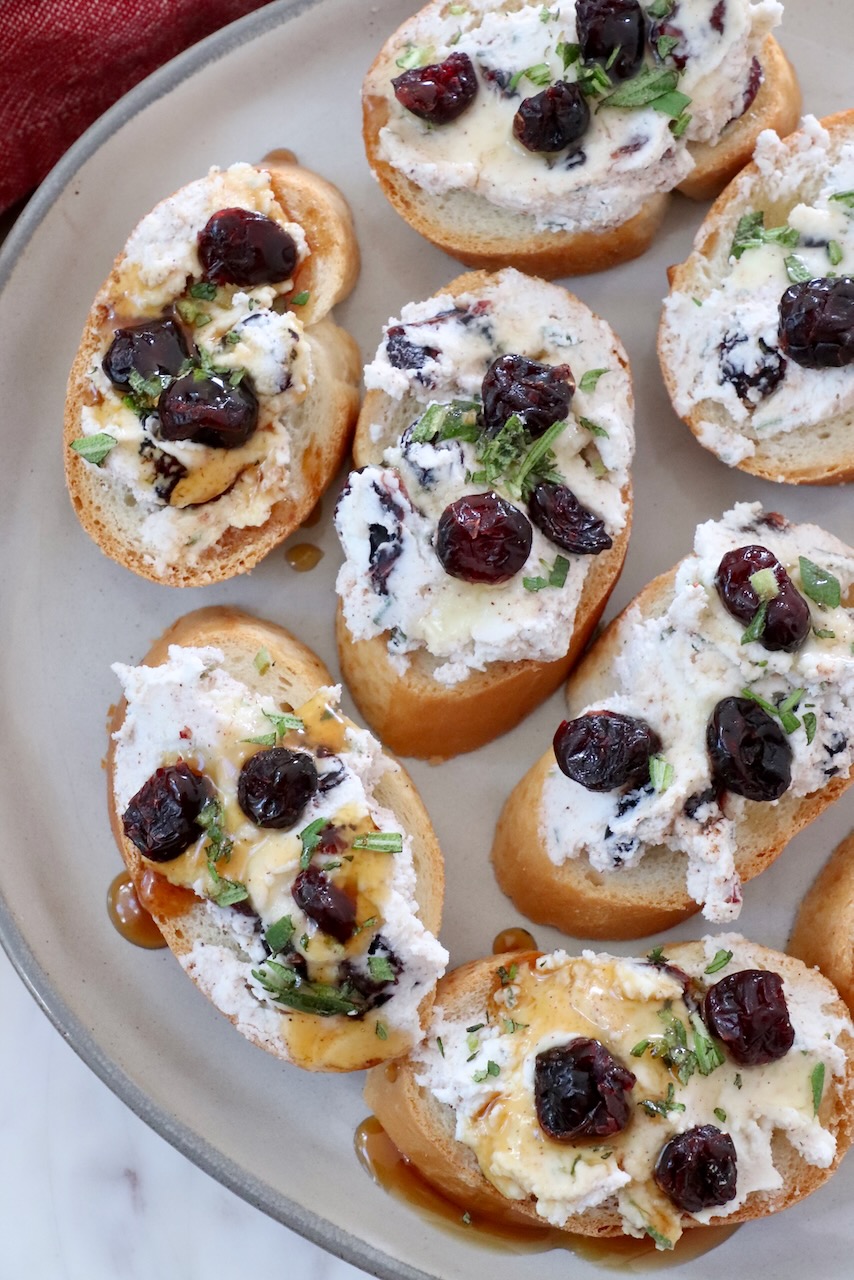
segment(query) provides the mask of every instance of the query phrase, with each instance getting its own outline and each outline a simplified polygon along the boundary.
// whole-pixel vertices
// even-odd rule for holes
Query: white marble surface
[[[213,1277],[278,1277],[282,1280],[357,1280],[365,1273],[318,1248],[272,1220],[214,1181],[140,1121],[81,1061],[45,1017],[23,985],[4,953],[0,950],[0,1080],[4,1099],[0,1120],[0,1280],[209,1280]]]

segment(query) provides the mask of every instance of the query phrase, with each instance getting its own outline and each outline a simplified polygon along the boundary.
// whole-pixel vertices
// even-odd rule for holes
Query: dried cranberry
[[[662,62],[669,60],[676,69],[684,70],[688,60],[688,54],[685,42],[685,34],[683,29],[667,19],[652,22],[649,32],[649,44]],[[667,41],[665,45],[659,44],[663,40]]]
[[[374,522],[369,525],[369,568],[371,585],[376,594],[388,595],[387,580],[403,550],[401,532],[407,507],[400,501],[383,485],[374,480],[372,487],[382,511],[387,513],[388,519],[382,522]]]
[[[172,383],[161,395],[158,406],[160,423],[157,432],[159,438],[172,441],[187,440],[216,448],[233,449],[244,445],[256,431],[258,419],[258,400],[244,377],[235,387],[228,379],[215,374],[198,375],[198,371],[192,371]]]
[[[718,348],[722,382],[730,383],[744,406],[752,410],[766,397],[772,394],[785,376],[787,361],[778,349],[770,346],[760,338],[758,346],[762,359],[756,362],[752,373],[732,357],[733,350],[749,342],[747,334],[728,331]],[[749,356],[751,351],[748,347],[743,354]]]
[[[173,320],[152,320],[133,326],[116,330],[113,340],[104,357],[102,367],[108,378],[117,386],[128,386],[132,370],[146,380],[158,375],[176,376],[189,355],[188,343],[180,326]]]
[[[202,830],[197,821],[202,808],[215,795],[212,783],[205,776],[194,771],[182,760],[175,764],[157,769],[130,801],[122,818],[124,834],[146,858],[159,863],[175,859],[200,837]]]
[[[353,898],[331,882],[328,876],[316,866],[311,865],[299,872],[292,886],[292,895],[297,905],[307,917],[315,922],[320,930],[343,944],[352,937],[356,923],[356,904]]]
[[[291,279],[297,260],[297,246],[291,235],[275,221],[262,214],[239,208],[229,208],[218,211],[210,219],[198,236],[199,254],[205,278],[218,284],[233,284],[248,286],[276,283]]]
[[[513,134],[523,147],[532,152],[556,152],[572,146],[580,140],[589,127],[591,115],[587,101],[577,84],[557,81],[541,92],[523,100],[513,120]]]
[[[532,544],[532,528],[525,515],[517,508],[494,492],[462,497],[445,508],[439,520],[436,537],[436,553],[446,573],[467,582],[495,584],[509,580],[521,569],[527,560]]]
[[[311,756],[304,752],[299,752],[280,747],[275,747],[258,751],[244,763],[238,779],[237,792],[238,803],[243,811],[256,825],[266,828],[288,828],[296,824],[310,799],[318,789],[318,774]]]
[[[565,775],[591,791],[604,792],[627,786],[634,788],[649,782],[649,759],[661,750],[661,740],[655,731],[642,720],[610,711],[598,711],[585,714],[571,721],[563,721],[554,736],[553,745],[558,766]]]
[[[779,333],[781,345],[791,359],[803,367],[812,368],[844,367],[854,362],[854,278],[848,276],[835,279],[821,278],[791,285],[783,295],[779,307]]]
[[[646,29],[644,13],[638,0],[576,0],[576,26],[582,57],[585,62],[596,61],[608,64],[609,73],[615,80],[624,80],[635,74],[643,63]],[[612,63],[612,55],[619,50]]]
[[[607,1137],[625,1129],[630,1117],[630,1102],[626,1095],[636,1082],[635,1075],[614,1058],[607,1048],[595,1039],[577,1038],[564,1045],[539,1053],[535,1058],[534,1093],[537,1116],[540,1126],[550,1137],[562,1141],[570,1141],[580,1137]]]
[[[673,1137],[660,1151],[653,1174],[656,1184],[681,1211],[689,1213],[698,1213],[706,1209],[725,1205],[735,1197],[737,1182],[737,1157],[734,1144],[730,1136],[712,1125],[695,1126]]]
[[[366,1003],[366,1009],[375,1008],[387,1002],[393,993],[390,989],[397,983],[399,976],[403,971],[404,965],[382,936],[378,934],[373,939],[368,949],[367,958],[360,963],[348,959],[344,961],[339,972],[339,979],[358,994]],[[377,964],[378,960],[383,962],[380,970]],[[378,976],[381,972],[392,976]]]
[[[407,70],[392,80],[395,96],[402,106],[418,117],[432,124],[446,124],[458,118],[474,99],[478,87],[475,69],[466,53],[453,53],[441,63]]]
[[[791,783],[792,750],[781,726],[754,700],[743,697],[728,697],[717,703],[707,727],[707,747],[711,761],[713,781],[715,785],[755,801],[773,801],[783,795]]]
[[[438,354],[438,349],[420,346],[407,338],[404,325],[392,326],[387,332],[386,341],[386,352],[389,362],[394,368],[404,370],[416,370],[422,368],[428,358],[434,359]]]
[[[528,501],[528,512],[533,524],[555,544],[572,553],[583,555],[597,555],[612,546],[612,540],[605,530],[603,521],[591,511],[583,506],[567,486],[547,481],[541,481],[535,487]]]
[[[717,0],[717,1],[710,17],[710,24],[713,30],[720,34],[724,34],[725,22],[726,0]]]
[[[763,1065],[780,1059],[788,1052],[794,1041],[794,1030],[790,1021],[781,977],[776,972],[761,970],[743,970],[725,976],[707,991],[704,1008],[705,1018],[711,1032],[722,1041],[730,1056],[740,1065]]]
[[[753,621],[763,602],[750,581],[752,575],[769,568],[773,573],[778,593],[766,602],[765,622],[758,640],[767,650],[793,652],[801,647],[809,635],[811,624],[810,610],[803,596],[797,591],[783,566],[766,547],[754,544],[728,551],[722,558],[715,577],[715,585],[720,599],[731,616],[748,625]]]
[[[752,60],[748,81],[744,93],[741,115],[745,114],[750,108],[755,100],[764,79],[764,72],[758,59],[755,56]]]
[[[552,424],[566,419],[575,387],[575,382],[569,365],[551,366],[517,354],[506,354],[493,361],[482,380],[483,415],[487,434],[493,436],[498,433],[512,415],[519,415],[532,437],[540,437]]]

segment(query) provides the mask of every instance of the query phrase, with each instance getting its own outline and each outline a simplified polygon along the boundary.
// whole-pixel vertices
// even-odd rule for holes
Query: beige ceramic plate
[[[370,354],[377,344],[381,323],[408,299],[428,296],[460,269],[416,237],[385,205],[365,165],[360,144],[358,98],[361,77],[385,36],[415,7],[415,0],[324,0],[273,5],[191,51],[146,82],[90,131],[44,185],[6,245],[0,269],[0,407],[3,437],[0,690],[4,762],[0,783],[0,924],[4,943],[33,993],[82,1056],[130,1106],[190,1157],[252,1202],[345,1258],[388,1279],[554,1280],[602,1273],[555,1252],[518,1257],[441,1232],[373,1185],[356,1162],[352,1134],[365,1115],[360,1078],[317,1078],[288,1069],[242,1040],[185,979],[169,954],[140,952],[122,941],[107,922],[103,898],[119,863],[106,820],[103,765],[107,709],[118,693],[108,664],[140,658],[156,635],[179,614],[203,604],[228,602],[284,623],[335,668],[333,583],[338,556],[330,524],[332,497],[312,538],[326,551],[319,569],[300,577],[277,551],[252,576],[209,589],[179,592],[140,581],[104,558],[78,527],[64,493],[59,445],[65,378],[91,298],[132,226],[156,201],[217,163],[256,159],[284,145],[341,186],[353,205],[365,258],[362,281],[340,315]],[[683,259],[703,210],[679,200],[652,252],[637,263],[579,281],[577,291],[623,336],[635,370],[638,408],[635,533],[611,612],[687,551],[696,520],[717,516],[736,500],[757,498],[796,519],[818,520],[848,542],[854,541],[852,490],[796,490],[764,484],[722,466],[676,421],[663,394],[653,348],[667,264]],[[558,696],[515,734],[472,756],[435,768],[413,768],[442,840],[449,869],[444,939],[456,963],[487,952],[498,929],[520,922],[494,885],[487,859],[494,822],[507,791],[540,752],[562,711]],[[744,1228],[710,1258],[687,1264],[683,1274],[793,1275],[792,1257],[809,1258],[825,1278],[850,1276],[854,1159],[827,1189],[778,1220]],[[791,0],[782,39],[801,75],[808,107],[820,115],[846,106],[854,38],[849,0]],[[834,844],[854,825],[853,792],[794,844],[769,872],[749,887],[741,925],[746,933],[772,946],[784,946],[796,903]],[[557,944],[555,932],[536,930],[541,947]]]

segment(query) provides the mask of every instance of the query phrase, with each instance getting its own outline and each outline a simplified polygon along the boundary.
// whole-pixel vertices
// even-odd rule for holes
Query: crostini
[[[593,644],[566,686],[571,719],[559,725],[552,746],[524,777],[507,801],[497,827],[491,859],[500,885],[525,915],[579,937],[633,938],[669,927],[700,909],[717,923],[734,920],[742,907],[742,884],[766,868],[798,832],[846,789],[854,778],[854,610],[849,606],[854,574],[854,550],[814,525],[795,525],[755,504],[740,504],[721,518],[698,526],[692,555],[651,583]]]
[[[135,229],[92,305],[69,379],[64,434],[66,480],[74,509],[84,528],[107,555],[143,577],[172,586],[203,586],[247,571],[297,527],[313,507],[345,456],[358,409],[359,355],[352,338],[330,320],[330,308],[352,290],[360,261],[349,209],[337,190],[319,177],[281,158],[264,168],[243,164],[214,170],[157,205]]]
[[[811,966],[816,966],[835,986],[850,1008],[854,1008],[854,831],[838,846],[815,880],[799,908],[788,944],[789,952]]]
[[[115,665],[125,696],[115,714],[108,760],[112,825],[118,844],[139,893],[187,974],[250,1041],[296,1065],[318,1071],[351,1071],[397,1056],[417,1042],[448,956],[437,941],[443,898],[443,861],[427,814],[407,774],[337,708],[339,693],[322,663],[286,631],[232,610],[213,608],[190,614],[167,631],[138,666]]]
[[[701,444],[728,465],[772,481],[801,484],[831,484],[854,480],[854,150],[854,109],[823,120],[805,117],[801,130],[782,140],[773,131],[761,134],[753,161],[718,199],[697,233],[693,252],[685,262],[669,271],[671,290],[664,304],[657,344],[662,371],[673,406]]]
[[[506,0],[477,0],[461,5],[434,0],[390,36],[368,73],[363,88],[363,132],[369,162],[393,208],[420,234],[468,266],[494,269],[508,264],[547,278],[598,271],[637,256],[650,246],[674,188],[701,200],[716,193],[748,161],[760,130],[773,126],[785,132],[796,126],[801,100],[795,74],[770,33],[783,14],[778,0],[659,0],[583,0],[556,6]]]
[[[365,377],[368,392],[357,426],[353,472],[337,505],[336,526],[347,558],[338,575],[338,642],[342,673],[362,714],[381,739],[399,754],[441,759],[474,749],[515,725],[559,685],[591,635],[618,576],[628,543],[631,513],[630,465],[634,447],[632,386],[626,353],[610,327],[565,290],[508,269],[493,275],[471,273],[460,276],[433,298],[404,306],[400,319],[392,320]]]
[[[847,1010],[828,981],[798,961],[731,934],[657,947],[645,958],[515,952],[473,962],[451,972],[440,984],[428,1034],[406,1060],[370,1071],[364,1096],[390,1138],[421,1174],[476,1219],[540,1224],[591,1236],[650,1235],[659,1249],[670,1249],[688,1227],[745,1222],[783,1209],[824,1184],[851,1145],[854,1098],[854,1030]]]

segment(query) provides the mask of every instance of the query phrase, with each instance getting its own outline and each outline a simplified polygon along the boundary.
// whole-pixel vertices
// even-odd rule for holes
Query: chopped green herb
[[[758,640],[763,633],[766,621],[768,605],[766,601],[762,601],[759,608],[754,615],[750,623],[743,633],[741,639],[741,645],[746,644]]]
[[[734,1077],[734,1084],[737,1089],[741,1090],[742,1086],[742,1078],[740,1073],[736,1073]]]
[[[611,80],[605,69],[598,63],[581,64],[577,73],[577,83],[579,88],[585,96],[592,97],[609,90],[612,86]]]
[[[232,387],[237,387],[246,375],[246,370],[242,368],[240,369],[236,369],[231,372],[228,379],[229,383]]]
[[[277,736],[275,732],[246,739],[241,740],[248,743],[270,747],[276,745],[277,740]]]
[[[205,831],[207,838],[207,850],[209,861],[229,860],[233,849],[233,842],[226,833],[224,827],[224,813],[222,803],[219,799],[209,799],[202,807],[197,818],[197,823]]]
[[[693,1013],[689,1016],[694,1034],[694,1052],[696,1056],[698,1070],[702,1076],[708,1075],[725,1061],[724,1055],[709,1035],[706,1027],[698,1013]]]
[[[322,831],[327,824],[327,819],[320,817],[313,821],[299,833],[302,849],[300,860],[300,868],[304,870],[309,866],[313,854],[320,842],[320,836]]]
[[[570,1171],[570,1176],[575,1177],[575,1171],[580,1160],[582,1160],[582,1157],[579,1153],[574,1159]]]
[[[644,1039],[636,1044],[630,1051],[631,1055],[637,1057],[642,1057],[651,1042],[647,1039]]]
[[[670,1082],[667,1089],[667,1096],[663,1099],[644,1099],[639,1101],[637,1105],[641,1107],[648,1115],[664,1118],[671,1112],[680,1112],[685,1111],[685,1104],[676,1101],[674,1084]]]
[[[499,966],[496,972],[500,979],[502,987],[514,983],[518,973],[518,965],[514,963],[508,971],[503,965]]]
[[[722,1123],[726,1123],[727,1119],[727,1114],[725,1110],[719,1107],[714,1109],[713,1113],[718,1120]]]
[[[606,368],[596,368],[587,371],[582,375],[578,385],[580,390],[586,393],[591,392],[595,389],[601,377],[608,373],[610,369]]]
[[[650,17],[657,18],[667,18],[672,12],[675,4],[675,0],[653,0],[653,2],[647,6],[647,13]]]
[[[810,1080],[814,1112],[816,1116],[818,1113],[824,1088],[825,1072],[825,1067],[824,1063],[818,1063],[813,1069],[810,1076]]]
[[[210,281],[197,281],[190,285],[189,290],[190,296],[196,299],[202,299],[206,301],[213,301],[217,295],[217,288],[216,284]]]
[[[511,1018],[503,1018],[504,1029],[507,1034],[514,1034],[517,1030],[527,1028],[528,1024],[521,1023]]]
[[[437,1037],[436,1042],[441,1056],[444,1058],[445,1056],[444,1046],[441,1037]]]
[[[799,561],[801,584],[804,593],[812,600],[819,605],[830,608],[839,607],[841,600],[841,589],[839,580],[831,573],[816,564],[805,557],[801,556]]]
[[[764,228],[764,213],[762,210],[743,215],[738,222],[729,255],[738,260],[747,250],[760,247],[765,244],[772,243],[792,248],[799,244],[799,232],[793,228],[786,226],[771,228]]]
[[[831,239],[827,245],[827,251],[829,260],[832,266],[836,266],[840,264],[843,258],[843,251],[838,241]]]
[[[148,400],[153,406],[164,388],[172,380],[167,374],[164,380],[155,375],[148,379],[144,378],[137,370],[132,368],[129,372],[128,381],[135,396],[141,401]]]
[[[226,333],[224,341],[229,345],[235,345],[241,341],[241,334],[235,330],[232,330]]]
[[[561,555],[557,555],[553,566],[549,569],[546,561],[540,561],[544,569],[548,571],[548,577],[523,577],[523,587],[529,591],[536,592],[549,587],[562,588],[565,584],[570,564],[569,560]]]
[[[454,16],[459,16],[467,13],[468,11],[467,6],[460,4],[451,4],[449,7],[449,13]]]
[[[672,90],[653,100],[650,105],[656,110],[675,119],[681,118],[687,107],[691,102],[691,98],[678,90]]]
[[[667,959],[663,953],[663,946],[659,945],[654,948],[647,954],[647,958],[651,963],[656,964],[667,963]]]
[[[323,1016],[352,1015],[364,1012],[364,1002],[354,990],[313,982],[303,977],[291,967],[269,959],[261,969],[251,971],[252,975],[275,1000],[290,1008]]]
[[[551,21],[555,21],[559,16],[559,10],[550,10],[547,6],[543,6],[540,12],[540,21],[545,24]]]
[[[658,55],[662,60],[666,59],[673,50],[679,44],[679,37],[670,35],[661,35],[656,42],[656,48]]]
[[[432,48],[415,46],[411,41],[407,41],[404,53],[396,61],[396,65],[403,70],[408,70],[429,63],[433,52]]]
[[[804,282],[813,278],[813,273],[803,258],[798,255],[792,254],[785,257],[784,264],[789,280],[795,283]]]
[[[272,664],[269,651],[263,646],[256,654],[253,660],[253,664],[256,670],[260,675],[264,675],[270,668]]]
[[[794,712],[805,691],[803,688],[795,690],[777,704],[767,701],[748,687],[741,690],[743,696],[751,699],[763,708],[769,715],[779,718],[783,728],[787,734],[791,734],[799,727],[801,722]]]
[[[586,449],[582,451],[582,455],[590,468],[595,478],[601,479],[608,475],[608,471],[595,445],[591,443]]]
[[[477,1071],[473,1073],[473,1080],[477,1083],[482,1083],[490,1077],[497,1077],[500,1073],[500,1067],[494,1061],[489,1060],[485,1069]]]
[[[733,956],[733,952],[729,950],[719,949],[710,963],[704,970],[705,974],[710,975],[718,972],[728,964]]]
[[[375,1025],[375,1035],[382,1041],[386,1041],[388,1038],[388,1030],[384,1023],[378,1020]]]
[[[644,1226],[645,1233],[652,1238],[657,1248],[665,1250],[672,1250],[675,1244],[667,1237],[658,1231],[649,1223],[645,1221]]]
[[[455,400],[447,404],[431,404],[415,425],[412,432],[412,440],[417,443],[451,439],[462,439],[475,443],[482,437],[478,423],[479,407],[476,401]]]
[[[579,60],[581,51],[579,44],[567,42],[558,42],[555,47],[555,51],[558,57],[562,59],[564,71]]]
[[[293,921],[289,915],[285,915],[273,924],[269,926],[265,933],[265,940],[273,955],[285,949],[292,938],[295,928]]]
[[[842,203],[850,208],[854,209],[854,190],[839,192],[830,196],[830,200]]]
[[[814,738],[817,726],[817,719],[813,712],[808,711],[803,714],[803,724],[806,735],[807,744],[811,744]]]
[[[650,781],[655,791],[662,793],[671,785],[675,773],[673,765],[660,755],[653,755],[649,761],[649,767]]]
[[[813,626],[812,631],[815,636],[820,639],[835,639],[836,635],[835,631],[825,628],[820,628]]]
[[[274,726],[277,737],[283,737],[290,731],[305,732],[305,725],[302,719],[290,713],[261,711],[262,713]]]
[[[579,423],[583,428],[587,430],[595,437],[600,437],[609,438],[609,432],[588,418],[580,416]]]
[[[368,966],[371,977],[378,982],[394,982],[397,974],[387,955],[368,955]]]
[[[106,433],[98,433],[79,438],[71,442],[70,447],[81,456],[84,460],[97,466],[101,466],[107,456],[118,442],[114,437]]]
[[[300,306],[304,306],[309,301],[310,293],[308,290],[304,290],[293,296],[290,300],[291,305]]]
[[[466,1034],[472,1034],[484,1028],[486,1024],[484,1022],[480,1022],[472,1025],[466,1028]]]
[[[693,118],[691,114],[684,112],[675,119],[671,120],[669,127],[674,137],[680,138],[685,134]]]
[[[357,836],[352,843],[352,847],[356,849],[363,849],[376,852],[393,854],[402,852],[403,846],[403,837],[401,833],[381,832],[375,832]]]
[[[750,575],[749,580],[751,586],[761,601],[768,602],[779,594],[780,588],[773,568],[764,568]]]
[[[655,107],[657,101],[674,92],[678,83],[679,77],[677,70],[644,66],[638,74],[620,85],[600,101],[599,108],[608,107],[630,109],[640,108],[651,105]],[[669,111],[666,113],[679,115],[684,107],[691,100],[683,94],[676,94],[683,101],[677,112]]]
[[[545,87],[551,83],[552,75],[550,67],[545,63],[540,63],[524,69],[514,74],[511,78],[507,87],[511,90],[515,90],[522,78],[526,78],[539,87]]]
[[[471,1214],[467,1211],[462,1214],[461,1220],[464,1225],[471,1225],[472,1219]]]

